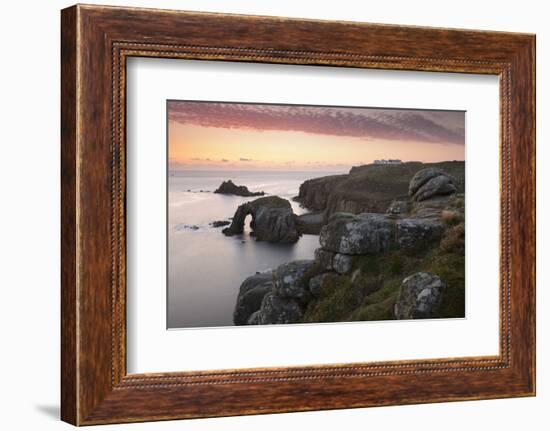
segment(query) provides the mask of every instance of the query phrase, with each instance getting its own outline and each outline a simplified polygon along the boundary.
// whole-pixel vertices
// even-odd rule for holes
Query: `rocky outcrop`
[[[442,249],[441,238],[447,238],[446,250],[459,250],[464,244],[464,196],[456,192],[459,188],[455,178],[438,168],[428,168],[411,175],[412,179],[406,190],[411,196],[394,198],[383,212],[367,212],[356,214],[341,212],[332,213],[320,230],[318,248],[312,261],[295,261],[283,264],[267,275],[263,274],[250,277],[241,285],[234,318],[236,324],[272,324],[304,322],[346,320],[414,319],[437,317],[447,284],[436,275],[426,272],[410,273],[412,267],[424,259],[421,267],[433,269],[434,258]],[[232,225],[241,218],[238,209]],[[456,277],[450,276],[450,286],[456,283]],[[268,198],[262,198],[247,204],[255,204]],[[337,176],[335,180],[341,182],[343,176]],[[449,233],[454,226],[458,226],[455,232]],[[284,208],[290,208],[290,204],[286,201]],[[254,228],[258,223],[253,215]],[[374,303],[371,295],[378,295]],[[459,268],[455,273],[461,276]]]
[[[237,185],[232,182],[232,180],[227,180],[222,183],[214,192],[220,194],[227,194],[245,197],[262,196],[266,193],[262,191],[260,192],[253,192],[249,191],[247,187],[242,185]]]
[[[226,226],[231,224],[231,222],[227,220],[216,220],[212,222],[211,221],[210,225],[215,228]]]
[[[311,234],[318,235],[322,227],[325,223],[325,219],[323,213],[307,213],[297,216],[296,222],[298,230],[303,234]]]
[[[175,230],[178,231],[197,231],[201,228],[197,225],[193,225],[183,224],[183,223],[175,226]]]
[[[441,302],[446,286],[439,277],[429,273],[423,272],[418,272],[404,279],[402,283],[395,303],[393,312],[396,319],[420,319],[433,317],[437,312]]]
[[[322,228],[319,239],[321,247],[326,251],[351,255],[371,254],[380,253],[388,250],[390,246],[392,230],[392,222],[386,215],[369,213],[356,215],[345,213],[336,213],[329,218],[329,223]]]
[[[325,211],[328,205],[328,198],[340,183],[346,180],[347,175],[335,175],[310,179],[301,184],[298,196],[294,199],[299,202],[305,207],[311,210],[318,211]]]
[[[446,173],[442,170],[437,168],[426,168],[416,173],[410,182],[409,187],[409,196],[415,201],[419,202],[438,196],[445,196],[457,192],[457,187],[454,178]]]
[[[444,224],[439,219],[419,218],[404,218],[395,222],[394,247],[404,250],[417,249],[442,238],[445,228]]]
[[[309,284],[305,278],[306,273],[312,264],[313,260],[301,260],[284,264],[272,271],[255,275],[248,278],[241,285],[233,316],[235,325],[270,324],[295,323],[302,317],[305,305],[312,299],[313,295],[309,289]]]
[[[337,212],[346,212],[355,214],[364,213],[384,213],[394,200],[407,201],[409,197],[409,183],[411,179],[417,172],[427,168],[439,169],[447,173],[451,177],[458,193],[464,193],[464,162],[460,161],[447,162],[433,163],[408,162],[397,165],[379,165],[371,164],[352,168],[348,174],[327,176],[313,179],[304,182],[300,187],[299,194],[295,199],[308,209],[325,212],[325,219]],[[441,191],[448,187],[443,185]]]
[[[274,324],[286,324],[299,322],[303,314],[302,306],[294,299],[281,297],[272,292],[264,296],[260,309],[251,316],[248,322],[249,325]]]
[[[273,289],[276,294],[281,297],[297,299],[303,301],[307,301],[309,295],[308,286],[303,281],[304,275],[313,262],[312,260],[298,260],[280,265],[273,273],[274,289]]]
[[[369,213],[356,215],[344,213],[336,213],[330,218],[329,223],[322,228],[320,235],[320,244],[325,255],[323,258],[325,263],[329,258],[326,253],[333,253],[333,259],[335,254],[353,255],[378,254],[386,252],[393,248],[403,249],[416,247],[421,244],[439,239],[444,231],[444,224],[438,220],[409,218],[395,219],[385,214],[375,214]],[[327,267],[332,266],[327,263]]]
[[[231,225],[222,231],[225,235],[230,236],[241,234],[243,233],[245,220],[249,214],[252,218],[250,225],[252,229],[252,233],[258,241],[278,242],[289,243],[296,242],[300,236],[296,222],[296,217],[293,212],[289,201],[276,196],[270,196],[257,199],[253,201],[244,203],[238,207],[233,217]]]
[[[247,323],[251,315],[260,309],[262,301],[265,295],[273,289],[273,276],[271,272],[264,273],[260,273],[247,278],[241,285],[233,315],[233,320],[236,325],[243,325]]]
[[[333,270],[340,274],[347,274],[351,272],[353,264],[353,256],[351,256],[346,254],[336,253],[332,260],[332,266]]]

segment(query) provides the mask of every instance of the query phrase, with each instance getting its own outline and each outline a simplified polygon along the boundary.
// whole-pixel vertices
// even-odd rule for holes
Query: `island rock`
[[[231,222],[227,220],[216,220],[210,223],[212,227],[216,228],[226,226],[231,224]]]
[[[245,197],[262,196],[266,193],[262,191],[260,192],[253,192],[249,191],[247,187],[242,185],[237,185],[232,182],[232,180],[227,180],[222,183],[214,192],[220,194],[228,194]]]

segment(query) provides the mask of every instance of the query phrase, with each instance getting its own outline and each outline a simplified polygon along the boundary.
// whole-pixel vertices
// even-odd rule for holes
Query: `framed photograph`
[[[535,35],[81,5],[62,10],[62,184],[62,420],[82,425],[528,396],[535,395]]]

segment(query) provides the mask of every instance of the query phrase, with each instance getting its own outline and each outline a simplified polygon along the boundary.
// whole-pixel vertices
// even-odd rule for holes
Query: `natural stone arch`
[[[249,203],[244,203],[238,207],[233,217],[231,225],[223,230],[223,233],[229,236],[240,234],[244,233],[244,227],[247,215],[251,215],[252,219],[251,226],[252,230],[253,228],[256,210],[254,206]]]
[[[253,231],[253,235],[260,241],[279,242],[284,242],[288,243],[297,241],[300,235],[296,225],[296,217],[293,212],[290,203],[285,199],[275,196],[271,196],[257,199],[253,201],[244,203],[238,207],[234,215],[231,225],[222,231],[225,235],[230,236],[242,234],[244,231],[244,224],[247,216],[251,214],[252,220],[250,225]]]

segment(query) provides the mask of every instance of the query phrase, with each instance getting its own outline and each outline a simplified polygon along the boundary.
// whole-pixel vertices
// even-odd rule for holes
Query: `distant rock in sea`
[[[253,192],[249,191],[247,187],[242,185],[236,185],[230,180],[224,182],[213,192],[220,194],[228,194],[245,197],[262,196],[266,193],[262,191],[258,192]]]
[[[215,228],[226,226],[231,224],[231,222],[227,220],[218,220],[211,222],[210,225]]]
[[[183,223],[175,226],[175,230],[178,231],[197,231],[201,228],[199,226],[195,225],[191,225],[183,224]]]

